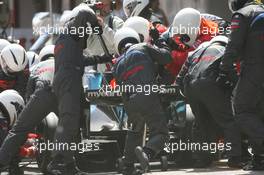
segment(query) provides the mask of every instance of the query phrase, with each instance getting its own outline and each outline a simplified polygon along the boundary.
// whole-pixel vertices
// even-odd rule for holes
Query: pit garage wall
[[[40,10],[41,11],[46,11],[47,8],[48,10],[48,0],[14,0],[15,4],[15,14],[16,20],[15,18],[16,23],[14,31],[14,35],[16,39],[21,39],[23,47],[24,45],[27,50],[32,45],[31,41],[34,37],[33,38],[32,23],[32,19],[35,13]],[[75,2],[77,3],[82,0],[61,0],[61,2],[62,10],[66,9],[70,9],[71,3],[71,2]],[[36,6],[34,6],[33,1],[45,1],[44,6],[40,9],[36,9]],[[53,4],[53,8],[55,12],[59,8],[55,1],[59,1],[57,0],[53,0],[55,4]],[[10,30],[7,30],[7,33],[10,34]],[[1,33],[1,28],[0,31]]]
[[[183,8],[190,7],[194,8],[202,12],[214,14],[229,20],[231,16],[231,14],[228,7],[228,0],[160,0],[161,6],[164,10],[168,17],[170,22],[172,22],[175,15],[179,10]]]

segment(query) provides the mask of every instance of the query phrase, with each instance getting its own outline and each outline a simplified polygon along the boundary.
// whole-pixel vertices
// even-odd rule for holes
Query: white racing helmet
[[[134,29],[140,36],[141,42],[148,42],[150,38],[149,33],[150,28],[150,24],[149,21],[142,17],[137,16],[133,16],[133,17],[128,18],[125,22],[123,26],[124,27],[128,27]]]
[[[127,44],[133,44],[138,43],[140,42],[140,38],[138,33],[134,30],[130,28],[126,27],[122,27],[122,28],[116,31],[114,38],[114,43],[116,51],[119,54],[121,54],[122,50],[126,48]]]
[[[63,11],[62,15],[61,15],[57,25],[56,27],[58,27],[57,30],[57,31],[62,32],[64,29],[65,25],[75,17],[77,16],[80,11],[87,11],[91,12],[95,14],[93,10],[86,4],[84,3],[82,3],[80,4],[73,9],[71,10],[67,10]]]
[[[73,17],[72,13],[73,12],[69,10],[65,10],[62,15],[59,22],[59,27],[64,27],[65,23],[67,22]]]
[[[55,45],[48,45],[44,47],[43,47],[40,52],[39,55],[39,59],[40,61],[44,61],[52,57],[54,58],[54,53]]]
[[[39,63],[40,62],[39,55],[32,51],[28,51],[27,53],[26,51],[27,58],[28,56],[28,60],[29,68],[30,68],[35,65]]]
[[[184,8],[177,13],[174,19],[172,24],[171,37],[172,37],[175,35],[183,35],[187,36],[188,39],[184,43],[191,47],[194,43],[196,40],[200,32],[201,20],[201,14],[198,10],[191,8]]]
[[[18,44],[9,44],[11,45],[7,45],[1,52],[1,57],[0,61],[2,69],[6,74],[17,72],[24,70],[28,62],[28,60],[25,49],[21,46]]]
[[[7,117],[9,121],[9,125],[12,126],[15,122],[17,118],[17,117],[22,110],[25,106],[24,100],[23,99],[19,94],[17,91],[13,90],[6,90],[0,93],[0,108],[3,113],[5,117]]]
[[[237,11],[241,8],[248,2],[251,2],[248,0],[228,0],[228,3],[230,11],[233,13],[236,11]],[[254,0],[255,1],[255,2],[260,3],[262,2],[259,0]]]
[[[139,16],[139,15],[149,4],[150,3],[149,0],[124,0],[123,3],[123,8],[125,13],[127,17],[135,16]]]
[[[7,47],[6,46],[11,44],[8,40],[2,39],[0,39],[0,52],[5,48],[3,47]]]
[[[95,14],[95,13],[87,4],[83,3],[80,4],[73,9],[72,10],[72,17],[73,17],[77,16],[80,11],[86,11],[91,12]]]

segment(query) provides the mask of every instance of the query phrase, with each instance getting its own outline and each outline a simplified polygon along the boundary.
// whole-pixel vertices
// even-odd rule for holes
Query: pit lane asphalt
[[[263,175],[264,173],[264,171],[253,172],[240,170],[235,169],[231,169],[227,167],[226,166],[226,162],[224,161],[220,162],[217,162],[209,168],[201,169],[170,169],[166,172],[162,172],[157,170],[154,170],[150,173],[145,174],[147,175]],[[42,175],[38,169],[37,165],[34,161],[33,163],[24,169],[25,170],[24,173],[26,175]],[[121,175],[114,172],[98,172],[96,173],[88,173],[91,175]],[[0,174],[3,175],[8,175],[7,171]]]

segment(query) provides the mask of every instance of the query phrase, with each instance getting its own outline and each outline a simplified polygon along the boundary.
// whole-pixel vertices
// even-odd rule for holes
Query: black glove
[[[235,70],[231,70],[233,71],[220,71],[218,76],[216,80],[216,82],[220,88],[221,87],[225,89],[232,88],[233,88],[237,82],[238,78],[237,74],[236,74]]]
[[[152,27],[154,28],[151,28],[149,33],[151,37],[152,38],[154,43],[156,43],[154,42],[158,40],[160,36],[159,32],[156,28]]]
[[[112,62],[113,58],[113,56],[111,55],[105,55],[107,54],[100,56],[99,57],[101,63],[105,63]]]
[[[40,80],[36,82],[35,90],[43,89],[44,88],[49,87],[51,83],[49,82],[51,81],[45,80]]]
[[[230,87],[230,85],[227,74],[225,73],[220,73],[217,78],[216,81],[217,85],[220,87],[225,89]]]
[[[168,42],[168,46],[173,50],[178,50],[179,49],[179,45],[171,38],[169,38],[167,44]]]
[[[79,28],[80,27],[85,27],[87,26],[87,22],[88,24],[89,22],[92,27],[96,27],[96,26],[98,22],[96,15],[91,12],[83,10],[80,10],[77,15],[73,19],[69,21],[68,25],[71,27]]]
[[[83,21],[88,21],[86,22],[90,23],[90,24],[92,28],[92,32],[95,34],[99,34],[100,36],[103,32],[102,26],[100,25],[96,16],[94,13],[87,11],[80,11],[77,17],[76,16],[76,20]]]

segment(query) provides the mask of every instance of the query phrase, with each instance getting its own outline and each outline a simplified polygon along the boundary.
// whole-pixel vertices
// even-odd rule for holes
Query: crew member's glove
[[[100,36],[103,32],[102,25],[101,26],[96,15],[91,12],[85,11],[81,11],[81,14],[79,11],[79,15],[84,15],[86,18],[87,20],[88,18],[87,22],[90,23],[92,30],[94,34],[100,34]],[[80,19],[82,19],[81,17]]]
[[[178,50],[179,49],[179,45],[171,38],[169,38],[167,43],[168,45],[171,49],[172,50]]]
[[[154,27],[151,28],[149,33],[153,41],[154,44],[156,40],[157,41],[159,39],[160,35],[158,30]]]
[[[229,71],[220,71],[218,76],[216,80],[217,83],[219,87],[226,88],[224,89],[235,87],[233,86],[237,83],[238,77],[235,71],[236,70],[233,70]]]
[[[113,56],[112,55],[108,55],[104,54],[106,55],[98,56],[100,57],[100,61],[103,63],[105,63],[112,62],[113,58]]]
[[[227,73],[223,72],[219,73],[219,74],[216,80],[218,86],[222,88],[226,88],[230,87],[230,83]]]
[[[36,82],[35,90],[43,89],[44,88],[49,87],[51,83],[49,82],[51,81],[45,80],[40,80]]]

